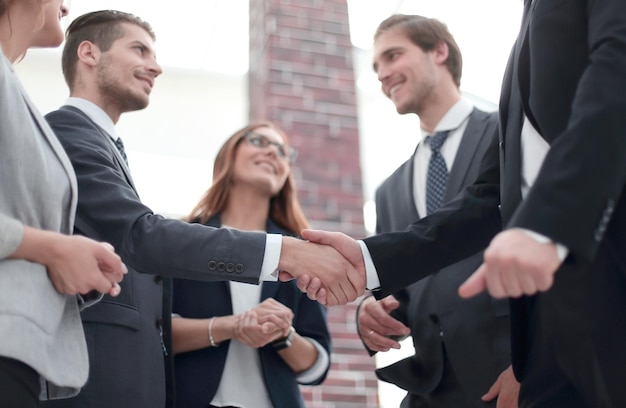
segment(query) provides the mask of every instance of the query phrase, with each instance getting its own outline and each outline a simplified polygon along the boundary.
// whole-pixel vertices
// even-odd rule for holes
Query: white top
[[[273,407],[263,380],[260,358],[257,349],[248,346],[234,339],[231,339],[224,368],[219,386],[210,405],[222,406],[253,407]],[[233,314],[239,314],[251,309],[259,303],[261,291],[261,285],[253,285],[236,282],[229,282],[232,300]],[[242,384],[245,384],[245,390],[242,389]]]
[[[257,349],[248,346],[234,339],[231,339],[224,368],[216,394],[210,405],[223,406],[235,406],[245,408],[272,408],[272,404],[264,382],[259,354]],[[233,314],[239,314],[251,309],[260,302],[262,285],[254,285],[237,282],[229,282],[231,294]],[[330,362],[328,353],[318,342],[311,338],[305,337],[318,349],[318,358],[311,368],[297,375],[297,381],[301,383],[310,383],[321,377],[329,366]],[[242,378],[245,378],[245,392],[242,392]]]

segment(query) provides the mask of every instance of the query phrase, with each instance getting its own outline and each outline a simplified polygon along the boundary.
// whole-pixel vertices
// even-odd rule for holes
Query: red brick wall
[[[250,0],[250,72],[249,77],[250,119],[269,119],[280,125],[290,137],[291,144],[299,150],[299,157],[293,169],[298,187],[298,196],[306,214],[314,228],[342,231],[356,238],[365,237],[357,116],[356,93],[346,0]],[[331,308],[328,317],[333,339],[332,367],[324,384],[316,387],[301,387],[309,408],[358,408],[378,406],[377,384],[374,374],[374,360],[366,354],[356,333],[354,320],[355,304]]]

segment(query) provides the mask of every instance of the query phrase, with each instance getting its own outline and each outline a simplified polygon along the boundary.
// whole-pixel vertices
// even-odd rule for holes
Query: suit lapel
[[[397,207],[397,209],[406,209],[406,214],[398,214],[398,218],[416,221],[423,216],[419,214],[415,200],[414,191],[414,167],[415,155],[419,146],[419,143],[413,154],[402,171],[399,188],[395,190],[399,196],[397,201],[400,203],[410,203],[410,205]]]
[[[541,136],[543,134],[530,108],[530,68],[529,33],[529,29],[533,12],[537,4],[538,0],[526,0],[522,28],[519,37],[518,54],[515,61],[517,66],[517,79],[519,82],[519,89],[524,110],[525,115]]]
[[[77,207],[78,194],[76,176],[72,165],[64,149],[43,117],[40,115],[38,110],[26,95],[26,94],[23,88],[21,90],[23,99],[27,105],[31,115],[39,130],[46,140],[62,165],[64,170],[67,175],[70,182],[70,203],[72,210]],[[71,213],[70,219],[72,226],[74,222],[75,213],[74,209]],[[19,86],[21,86],[18,81]]]
[[[280,283],[270,282],[263,282],[262,285],[261,296],[260,301],[262,301],[268,298],[275,297],[276,292]]]
[[[78,113],[96,127],[104,138],[107,140],[107,145],[109,148],[109,150],[114,156],[118,166],[122,171],[127,181],[132,187],[136,194],[138,193],[132,179],[129,168],[118,150],[113,144],[111,140],[111,135],[110,135],[96,123],[86,114],[81,110],[73,106],[64,105],[60,108],[70,110]]]
[[[474,108],[469,118],[468,124],[461,139],[447,182],[446,189],[444,195],[444,202],[451,200],[454,196],[458,194],[464,184],[468,174],[467,170],[475,156],[486,127],[481,126],[481,119],[476,108]]]
[[[520,34],[510,54],[503,80],[503,85],[499,107],[500,152],[501,156],[501,180],[506,180],[506,184],[501,182],[501,207],[503,222],[506,223],[511,217],[521,200],[521,140],[520,135],[523,122],[523,107],[522,96],[520,92],[520,77],[518,71],[518,61],[522,43],[525,39],[529,23],[528,14],[530,10],[530,0],[527,1]]]

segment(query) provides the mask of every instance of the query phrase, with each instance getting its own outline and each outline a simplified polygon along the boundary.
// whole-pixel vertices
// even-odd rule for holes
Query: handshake
[[[408,237],[401,243],[395,242],[399,249],[393,253],[401,258],[397,264],[401,270],[366,270],[364,251],[370,259],[369,249],[362,250],[359,242],[342,233],[313,230],[302,230],[302,237],[307,241],[283,237],[281,254],[278,267],[281,281],[297,278],[297,287],[310,298],[328,306],[342,305],[352,301],[364,293],[366,286],[371,290],[377,289],[380,284],[379,276],[389,276],[395,272],[408,285],[434,272],[421,267],[427,265],[433,270],[435,264],[441,268],[447,265],[444,259],[441,263],[433,262],[422,262],[423,258],[415,257],[410,248],[399,248],[413,238]],[[554,242],[538,240],[524,230],[510,229],[499,233],[491,242],[485,252],[483,263],[459,288],[459,296],[466,298],[472,297],[486,290],[494,297],[498,298],[531,295],[548,290],[552,286],[555,274],[564,257]],[[416,262],[420,263],[420,268],[413,266]],[[393,288],[382,287],[388,291]]]
[[[366,286],[366,273],[364,261],[359,242],[342,233],[313,230],[303,230],[301,234],[306,241],[283,236],[281,254],[278,267],[281,281],[297,279],[297,287],[311,299],[328,306],[342,305],[352,301],[364,293]]]

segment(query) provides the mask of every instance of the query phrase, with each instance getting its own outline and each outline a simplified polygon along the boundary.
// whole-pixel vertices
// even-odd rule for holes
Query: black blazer
[[[73,107],[66,106],[45,116],[69,156],[78,178],[78,205],[75,226],[75,233],[111,243],[130,270],[121,283],[122,293],[114,299],[106,294],[101,302],[84,310],[81,315],[89,352],[90,370],[88,382],[76,398],[46,403],[45,407],[93,407],[110,408],[161,407],[165,405],[165,387],[164,348],[162,342],[162,275],[208,280],[234,279],[252,283],[257,283],[265,246],[265,235],[215,229],[200,225],[193,225],[177,220],[171,220],[155,214],[141,202],[133,185],[128,169],[106,133],[79,110]],[[231,274],[210,265],[221,263],[232,266],[235,272]]]
[[[226,341],[214,348],[207,348],[175,355],[174,360],[176,406],[187,408],[206,408],[215,396],[223,372],[230,341]],[[271,297],[290,308],[294,313],[293,326],[300,335],[314,339],[331,354],[331,340],[326,321],[326,309],[317,302],[309,299],[297,288],[295,280],[287,282],[264,282],[261,295],[261,301]],[[197,282],[184,279],[173,279],[173,312],[188,318],[204,318],[229,315],[233,313],[229,286],[227,282]],[[292,408],[305,406],[294,373],[279,355],[269,345],[258,349],[265,383],[274,408]],[[274,233],[290,234],[268,219],[267,232]],[[218,215],[211,218],[206,224],[217,227],[222,226]],[[326,378],[326,374],[313,384],[319,384]]]
[[[556,274],[554,287],[544,294],[513,300],[512,307],[513,366],[517,376],[523,381],[527,353],[529,329],[540,328],[556,347],[557,360],[590,406],[626,406],[623,382],[626,353],[613,353],[608,350],[620,350],[626,340],[626,202],[623,195],[626,182],[626,136],[626,28],[626,2],[619,0],[534,0],[532,12],[525,19],[505,75],[500,106],[501,146],[493,145],[484,159],[478,181],[436,213],[414,224],[405,232],[376,236],[365,240],[380,276],[383,293],[391,293],[450,263],[486,247],[501,225],[499,214],[500,194],[500,163],[502,174],[502,221],[508,227],[528,228],[565,245],[569,250],[569,256]],[[520,135],[523,111],[551,147],[539,175],[526,199],[520,203]],[[540,298],[541,323],[529,315]],[[418,263],[421,267],[419,272],[409,267]],[[598,393],[597,384],[607,388]]]
[[[485,293],[469,300],[461,300],[457,292],[459,285],[473,273],[482,261],[482,252],[423,279],[394,294],[401,306],[392,312],[392,316],[410,327],[416,355],[376,371],[380,378],[393,383],[413,393],[428,394],[440,383],[444,368],[442,348],[442,339],[445,344],[449,360],[464,392],[475,404],[483,405],[480,398],[489,388],[501,372],[510,364],[509,315],[508,301],[494,299]],[[474,109],[471,115],[449,175],[443,202],[448,201],[477,178],[481,158],[498,136],[497,113],[490,114]],[[414,155],[409,160],[399,167],[376,191],[377,233],[403,230],[420,217],[417,212],[413,194],[413,171]]]

